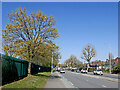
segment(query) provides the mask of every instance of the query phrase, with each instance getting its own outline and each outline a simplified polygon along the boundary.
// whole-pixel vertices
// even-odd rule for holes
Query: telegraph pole
[[[52,67],[53,65],[53,51],[52,53]]]
[[[84,61],[84,70],[86,66],[85,63],[85,59]]]
[[[52,54],[52,63],[51,70],[52,68],[51,73],[53,70],[53,51]]]
[[[109,61],[110,67],[110,75],[111,73],[111,51],[109,54],[109,58],[110,62]]]

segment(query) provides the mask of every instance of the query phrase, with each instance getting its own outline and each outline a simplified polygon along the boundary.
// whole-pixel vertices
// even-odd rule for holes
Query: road
[[[99,76],[104,77],[113,78],[114,79],[118,79],[119,78],[120,79],[120,77],[118,77],[118,75],[117,73],[116,75],[114,74],[103,73],[103,75],[99,75]],[[88,75],[93,75],[93,72],[88,72]]]
[[[67,70],[65,74],[62,74],[62,76],[72,83],[75,87],[80,88],[118,88],[118,84],[119,83],[115,82],[110,81],[97,78],[85,76],[84,75],[80,73],[72,72],[68,71],[67,73]]]

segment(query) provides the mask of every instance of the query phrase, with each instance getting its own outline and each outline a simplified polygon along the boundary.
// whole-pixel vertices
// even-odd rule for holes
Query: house
[[[89,63],[85,63],[84,62],[83,67],[87,67],[87,64]]]
[[[95,67],[97,69],[101,69],[106,68],[104,66],[105,62],[100,60],[95,60],[97,61],[94,61],[90,63],[90,67]]]
[[[90,63],[90,67],[95,67],[97,69],[105,69],[106,70],[110,68],[110,60],[106,59],[106,61],[103,61],[99,60],[93,61]],[[116,58],[111,60],[111,68],[113,69],[120,61],[120,57],[118,57]],[[87,63],[85,63],[84,62],[83,67],[87,67]]]
[[[111,60],[111,69],[113,69],[119,62],[120,58],[118,57],[116,58]],[[110,68],[110,60],[106,59],[105,64],[105,68],[106,70]]]

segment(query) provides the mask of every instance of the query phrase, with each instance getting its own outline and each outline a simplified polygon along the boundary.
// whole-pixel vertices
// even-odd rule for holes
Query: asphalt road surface
[[[114,74],[103,73],[103,75],[99,75],[99,76],[104,77],[113,78],[114,79],[118,79],[118,77],[120,80],[120,76],[119,78],[118,75],[117,73],[116,75]],[[89,72],[86,74],[90,75],[93,75],[93,72]]]
[[[118,82],[114,82],[110,81],[97,78],[85,76],[83,74],[74,72],[75,73],[73,73],[69,71],[67,73],[67,70],[65,74],[62,74],[64,77],[65,78],[72,83],[75,87],[80,88],[118,88]]]

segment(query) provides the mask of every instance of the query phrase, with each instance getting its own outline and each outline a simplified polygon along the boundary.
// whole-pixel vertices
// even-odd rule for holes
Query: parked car
[[[87,73],[88,72],[87,69],[83,69],[82,68],[81,73]]]
[[[75,71],[79,73],[81,71],[77,70]]]
[[[70,70],[73,72],[74,72],[74,69]]]
[[[61,68],[60,73],[65,73],[65,71],[66,70],[62,69]]]
[[[103,72],[100,70],[96,70],[92,72],[94,73],[92,74],[97,75],[103,75]]]

